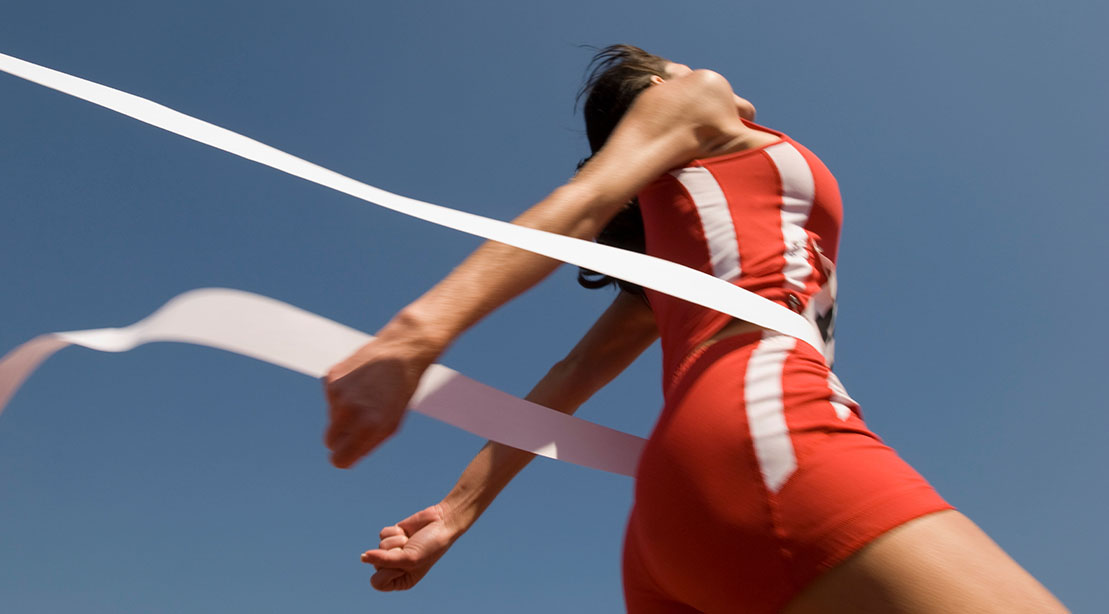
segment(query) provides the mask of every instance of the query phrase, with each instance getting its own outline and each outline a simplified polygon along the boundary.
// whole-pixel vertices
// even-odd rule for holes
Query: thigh
[[[924,516],[889,531],[813,582],[799,594],[783,612],[787,614],[825,614],[848,613],[915,614],[959,612],[964,613],[1049,614],[1068,610],[970,520],[959,512],[948,510]]]

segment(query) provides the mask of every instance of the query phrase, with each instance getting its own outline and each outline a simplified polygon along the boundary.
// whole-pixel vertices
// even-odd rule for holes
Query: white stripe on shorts
[[[778,492],[797,467],[796,458],[784,413],[783,392],[783,373],[785,360],[795,346],[797,339],[767,331],[750,357],[745,376],[745,403],[750,432],[764,483],[771,492]]]
[[[829,371],[827,381],[832,394],[832,398],[831,403],[836,414],[839,419],[845,421],[851,417],[853,413],[850,406],[859,406],[848,394],[845,388],[839,379],[833,372]]]

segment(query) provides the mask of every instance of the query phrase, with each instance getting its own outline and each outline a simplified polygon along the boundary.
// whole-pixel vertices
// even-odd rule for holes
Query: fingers
[[[330,462],[337,468],[346,468],[351,466],[356,459],[349,458],[352,456],[348,451],[353,447],[359,435],[349,430],[349,426],[340,424],[332,425],[331,432],[328,437],[328,447],[331,452]]]
[[[437,506],[433,506],[420,511],[396,524],[404,533],[410,536],[414,534],[427,525],[440,519],[441,515]]]
[[[391,436],[399,426],[404,411],[394,416],[382,416],[380,411],[346,400],[343,395],[328,386],[327,395],[330,410],[331,420],[324,437],[325,444],[332,452],[331,463],[338,468],[348,468],[352,466]]]
[[[334,466],[341,468],[350,467],[392,435],[399,425],[399,420],[384,422],[369,420],[354,407],[346,405],[333,405],[332,410],[333,417],[325,435],[325,443],[332,453],[331,461]]]
[[[429,544],[438,543],[433,539],[428,543],[426,527],[443,519],[440,505],[435,505],[418,512],[396,524],[382,528],[379,534],[380,542],[378,548],[366,551],[360,556],[363,563],[374,565],[376,572],[371,578],[371,585],[376,589],[382,591],[407,590],[417,584],[431,566],[443,553],[433,545],[429,548]],[[449,547],[448,543],[441,548]]]
[[[350,430],[349,423],[350,421],[348,416],[340,415],[333,415],[329,425],[325,432],[324,441],[326,447],[330,450],[334,450],[349,434]],[[333,414],[337,413],[333,411]]]
[[[335,389],[329,376],[323,379],[324,392],[329,411],[329,424],[324,435],[325,446],[330,450],[335,450],[350,434],[355,424],[355,416],[348,404],[343,401]]]
[[[382,550],[388,550],[396,548],[403,548],[408,541],[408,537],[402,534],[403,535],[397,535],[385,538],[380,541],[378,548]]]
[[[410,399],[418,383],[420,375],[427,365],[414,359],[407,344],[382,345],[373,341],[331,368],[323,379],[324,390],[329,409],[330,423],[324,435],[325,444],[331,451],[331,463],[337,467],[346,468],[352,466],[391,436],[399,427]]]
[[[364,428],[356,431],[349,431],[342,435],[337,436],[336,443],[331,447],[332,451],[331,462],[336,468],[349,468],[375,448],[393,433],[392,429],[385,432],[376,428]]]
[[[399,548],[387,550],[380,548],[364,552],[361,556],[362,562],[373,565],[378,568],[385,568],[408,569],[412,567],[417,563],[413,553]]]
[[[404,530],[397,525],[392,525],[383,528],[379,534],[379,539],[383,540],[389,537],[405,534]]]
[[[411,587],[411,584],[405,581],[406,572],[399,569],[387,568],[378,570],[370,579],[371,585],[376,589],[382,591],[405,590]]]

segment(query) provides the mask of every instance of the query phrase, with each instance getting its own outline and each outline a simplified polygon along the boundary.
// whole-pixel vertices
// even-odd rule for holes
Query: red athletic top
[[[835,177],[813,153],[784,134],[745,121],[749,126],[779,136],[775,143],[740,152],[692,162],[686,167],[668,172],[644,188],[638,195],[645,228],[647,253],[709,273],[801,313],[818,323],[829,343],[834,293],[812,300],[828,282],[830,270],[822,264],[820,253],[835,264],[843,209]],[[656,318],[662,340],[664,371],[670,379],[689,352],[710,338],[730,320],[730,316],[648,289],[646,293]]]

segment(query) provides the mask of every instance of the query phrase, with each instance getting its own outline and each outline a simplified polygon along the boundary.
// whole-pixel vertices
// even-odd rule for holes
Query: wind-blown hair
[[[583,112],[587,136],[592,154],[597,154],[639,94],[649,87],[653,76],[668,78],[665,71],[668,60],[631,45],[620,44],[606,47],[594,55],[587,69],[589,73],[577,97],[579,102],[584,98]],[[596,242],[640,253],[645,253],[644,229],[637,199],[632,199],[606,226],[597,236]],[[643,289],[637,285],[580,267],[577,282],[585,288],[594,289],[616,284],[620,289],[643,296]],[[590,158],[586,158],[577,165],[579,170]]]

